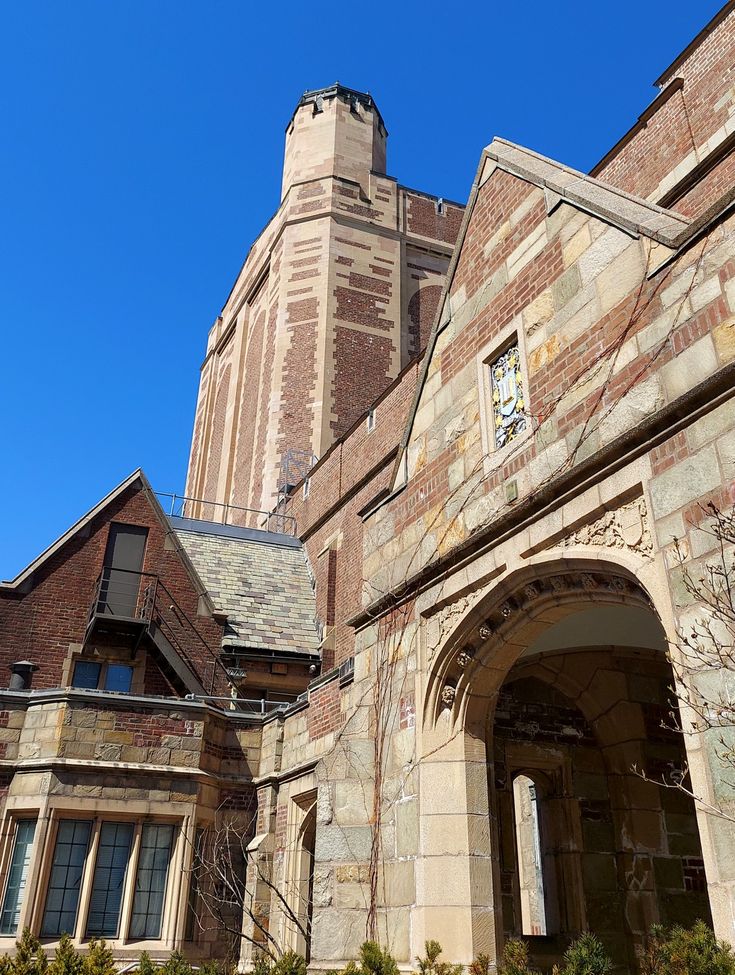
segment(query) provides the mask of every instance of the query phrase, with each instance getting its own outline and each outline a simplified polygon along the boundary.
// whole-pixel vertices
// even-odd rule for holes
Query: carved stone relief
[[[595,520],[574,530],[560,540],[555,540],[546,547],[559,544],[565,547],[577,545],[591,545],[619,549],[625,549],[647,557],[652,556],[653,546],[649,517],[644,497],[639,497],[614,510],[606,512]]]

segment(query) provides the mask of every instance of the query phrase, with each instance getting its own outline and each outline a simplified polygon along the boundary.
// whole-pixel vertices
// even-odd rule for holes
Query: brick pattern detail
[[[390,376],[393,343],[390,338],[341,327],[335,329],[335,361],[333,390],[335,417],[331,425],[336,437],[341,437],[368,408],[375,398],[375,390],[384,387]]]
[[[338,729],[342,722],[342,716],[340,708],[340,690],[338,681],[334,680],[316,689],[310,694],[307,721],[308,732],[310,740],[318,739]]]

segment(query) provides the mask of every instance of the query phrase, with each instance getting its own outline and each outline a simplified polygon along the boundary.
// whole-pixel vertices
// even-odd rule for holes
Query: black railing
[[[89,614],[88,623],[96,616],[107,616],[123,619],[150,622],[156,600],[158,577],[153,574],[109,567],[105,567],[96,580],[94,597]]]
[[[232,504],[160,492],[154,492],[164,508],[171,517],[212,522],[235,527],[250,528],[296,536],[297,532],[296,518],[278,511],[268,511],[244,507]]]
[[[213,690],[218,669],[227,683],[231,684],[226,668],[220,659],[219,648],[213,649],[168,589],[156,574],[106,567],[97,578],[94,595],[87,622],[87,641],[98,627],[110,624],[132,631],[137,644],[147,630],[155,641],[155,631],[159,630],[203,687]],[[193,661],[190,650],[193,643],[201,648],[204,656],[210,658],[203,674],[201,664]]]

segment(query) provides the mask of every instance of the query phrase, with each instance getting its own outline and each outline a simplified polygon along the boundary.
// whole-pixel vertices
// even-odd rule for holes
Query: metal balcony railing
[[[195,520],[214,522],[235,527],[254,528],[260,530],[296,536],[297,532],[297,525],[295,517],[275,511],[267,511],[218,502],[161,492],[155,492],[163,507],[171,517],[176,517]]]
[[[149,636],[169,665],[186,684],[193,682],[204,693],[212,693],[218,672],[228,686],[231,682],[226,668],[220,658],[219,647],[213,648],[181,607],[170,591],[156,574],[105,567],[98,577],[86,627],[85,644],[96,634],[110,631],[129,637],[134,652],[145,634]]]
[[[95,593],[88,619],[88,625],[95,616],[109,616],[124,620],[149,622],[155,605],[158,577],[151,573],[137,572],[109,567],[105,567],[97,578],[95,585]]]

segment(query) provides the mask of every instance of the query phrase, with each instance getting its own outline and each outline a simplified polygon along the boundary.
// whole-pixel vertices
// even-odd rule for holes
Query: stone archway
[[[501,584],[482,601],[444,647],[435,664],[427,688],[421,793],[425,891],[424,920],[427,935],[442,940],[440,902],[444,897],[445,934],[461,959],[482,950],[497,954],[508,935],[529,935],[535,964],[550,968],[572,936],[588,928],[600,932],[621,968],[633,971],[644,934],[653,922],[692,921],[707,910],[701,854],[693,804],[679,793],[642,780],[632,767],[660,774],[685,759],[680,738],[661,727],[672,677],[666,658],[663,629],[647,594],[628,570],[603,563],[540,565]],[[513,782],[521,775],[538,784],[538,888],[546,892],[544,931],[523,931],[523,879],[517,852],[518,816]],[[453,874],[453,884],[438,881]]]

